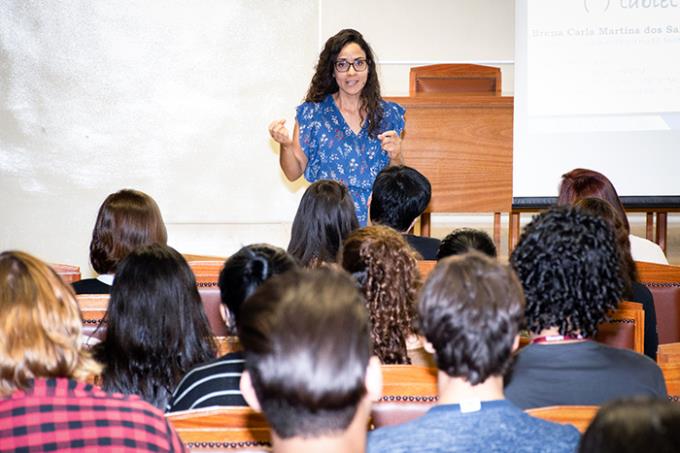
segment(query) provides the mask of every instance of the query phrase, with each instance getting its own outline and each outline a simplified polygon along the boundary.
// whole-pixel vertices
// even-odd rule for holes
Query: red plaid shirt
[[[0,398],[0,451],[125,451],[184,452],[185,448],[175,432],[169,425],[162,412],[136,396],[107,393],[97,387],[63,378],[35,379],[32,388],[14,392],[9,398]]]

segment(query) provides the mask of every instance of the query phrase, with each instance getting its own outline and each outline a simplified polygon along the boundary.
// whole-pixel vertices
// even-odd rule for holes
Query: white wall
[[[266,133],[267,123],[278,117],[292,118],[306,90],[322,43],[341,28],[354,27],[363,32],[380,58],[384,95],[407,95],[409,66],[441,62],[495,63],[503,68],[504,91],[512,92],[513,0],[344,1],[317,0],[145,1],[53,1],[5,0],[0,6],[0,249],[24,249],[48,261],[80,265],[85,275],[89,274],[88,245],[97,209],[107,194],[128,186],[145,191],[157,200],[168,226],[170,243],[184,253],[228,255],[246,243],[267,241],[284,247],[288,243],[290,223],[306,183],[287,183],[278,168],[278,152]]]

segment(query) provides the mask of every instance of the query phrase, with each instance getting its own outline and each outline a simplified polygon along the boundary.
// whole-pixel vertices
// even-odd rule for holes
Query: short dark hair
[[[167,246],[156,244],[135,249],[121,262],[116,273],[105,318],[106,332],[105,339],[94,347],[95,358],[105,366],[102,376],[104,390],[136,395],[163,410],[178,381],[192,368],[215,357],[215,349],[210,328],[197,289],[194,275],[184,258],[175,250]]]
[[[403,166],[389,166],[381,171],[377,176],[373,184],[370,207],[370,217],[372,223],[385,225],[393,228],[401,232],[405,232],[411,226],[412,222],[424,212],[431,200],[431,185],[428,179],[414,168]]]
[[[587,169],[577,168],[563,175],[560,185],[557,205],[572,205],[581,199],[591,197],[604,199],[614,208],[628,233],[630,232],[630,225],[623,205],[614,186],[606,176],[596,171]]]
[[[371,353],[368,316],[360,294],[350,277],[344,272],[328,268],[292,271],[272,277],[266,282],[244,303],[239,330],[239,336],[245,352],[246,363],[257,398],[268,421],[278,436],[284,439],[292,437],[315,437],[343,431],[349,426],[366,391],[365,376]]]
[[[100,274],[114,273],[119,262],[137,247],[156,243],[165,245],[167,241],[167,232],[158,205],[150,196],[140,191],[129,189],[123,189],[108,196],[100,207],[93,231],[90,246],[90,260],[94,270]]]
[[[680,445],[680,406],[673,402],[654,399],[647,397],[634,397],[611,402],[602,407],[582,437],[579,447],[579,453],[635,453],[643,451],[648,451],[656,453],[672,453],[677,452]]]
[[[356,216],[354,203],[347,187],[339,182],[330,180],[319,180],[309,186],[303,195],[292,225],[291,236],[287,251],[306,267],[313,267],[328,262],[336,262],[338,251],[343,241],[350,232],[360,227]]]
[[[420,295],[419,312],[420,325],[424,335],[434,348],[438,368],[452,377],[462,377],[472,385],[484,382],[491,376],[502,376],[510,366],[513,347],[523,316],[524,302],[521,286],[511,268],[475,251],[465,254],[446,258],[439,262],[429,276]]]
[[[221,302],[225,305],[237,325],[239,321],[241,305],[262,283],[274,275],[282,273],[297,267],[297,261],[283,249],[267,244],[251,244],[243,247],[237,252],[227,259],[219,276],[219,283]]]
[[[607,319],[607,313],[618,306],[624,286],[620,265],[620,258],[613,230],[609,222],[573,207],[563,206],[552,208],[535,217],[526,227],[509,259],[522,284],[526,300],[526,322],[528,330],[536,334],[547,328],[558,327],[560,334],[565,335],[579,333],[587,338],[596,335],[598,325]]]
[[[389,227],[377,225],[359,229],[350,234],[343,245],[341,263],[342,267],[353,275],[365,297],[371,321],[371,336],[375,352],[383,364],[410,364],[406,343],[407,336],[414,331],[416,294],[419,286],[419,276],[416,255],[400,233]]]
[[[450,256],[463,254],[469,251],[475,250],[493,258],[497,257],[497,252],[495,244],[489,235],[485,232],[481,230],[469,228],[461,228],[453,231],[442,240],[439,247],[437,255],[437,260]]]

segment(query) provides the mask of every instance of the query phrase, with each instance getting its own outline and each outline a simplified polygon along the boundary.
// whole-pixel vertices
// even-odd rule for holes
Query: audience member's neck
[[[363,401],[349,427],[343,432],[333,435],[311,438],[295,437],[287,439],[282,439],[272,432],[272,437],[273,451],[276,453],[292,453],[296,452],[317,453],[332,453],[351,452],[364,453],[366,446],[367,428],[369,419],[370,409],[370,402]],[[361,406],[368,404],[365,408]]]
[[[491,376],[481,383],[476,385],[472,385],[466,380],[462,378],[451,377],[441,370],[438,373],[438,389],[439,399],[438,404],[458,404],[462,401],[470,400],[485,401],[499,400],[504,399],[503,386],[503,380],[502,376]]]
[[[560,339],[561,335],[558,327],[553,327],[542,330],[540,333],[531,335],[532,340],[538,338],[548,338],[552,339],[549,341],[538,343],[544,345],[550,345],[570,343],[581,342],[585,340],[580,337],[579,331],[569,335],[565,335],[564,338]]]

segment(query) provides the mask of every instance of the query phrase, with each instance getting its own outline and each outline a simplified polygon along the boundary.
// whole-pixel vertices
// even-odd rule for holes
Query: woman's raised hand
[[[287,146],[291,145],[293,141],[291,136],[285,125],[286,119],[279,119],[281,120],[276,120],[271,123],[268,128],[270,134],[273,140],[283,146]]]
[[[401,138],[397,132],[393,130],[390,130],[378,135],[377,138],[380,140],[382,149],[386,151],[392,161],[402,161],[403,159],[401,152]]]

